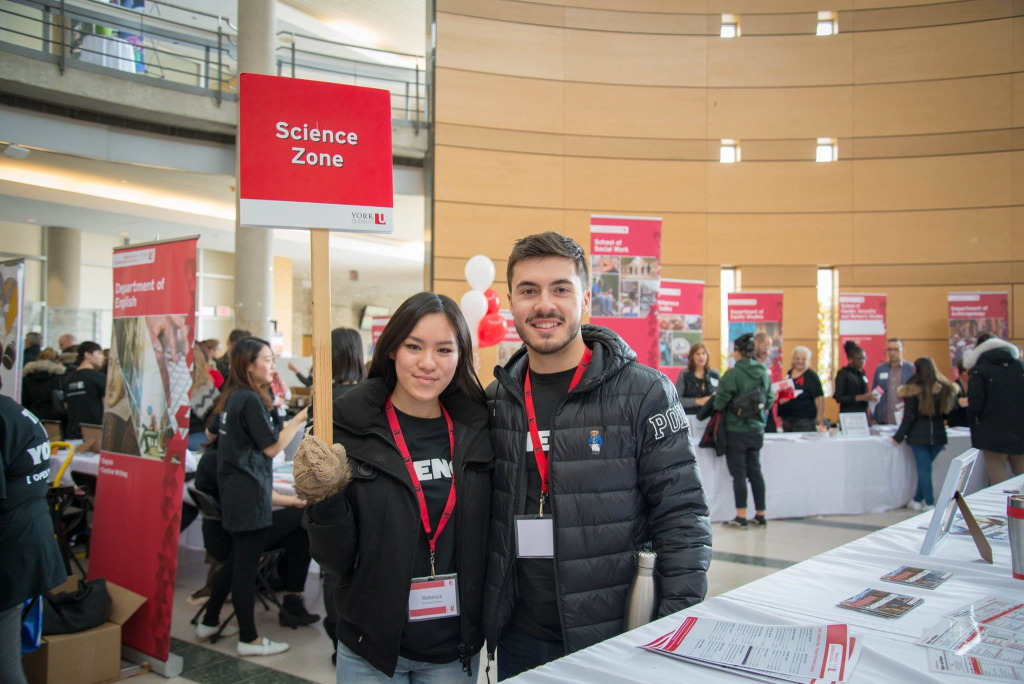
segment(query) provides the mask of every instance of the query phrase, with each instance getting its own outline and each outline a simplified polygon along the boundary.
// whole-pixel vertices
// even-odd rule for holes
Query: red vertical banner
[[[659,294],[658,305],[660,338],[659,369],[675,382],[679,374],[686,371],[688,365],[690,348],[695,344],[702,342],[703,330],[703,319],[704,281],[697,281],[662,279]]]
[[[636,353],[639,362],[654,368],[658,367],[660,342],[658,312],[658,292],[660,285],[660,264],[662,219],[646,217],[623,217],[591,215],[591,323],[607,327],[618,333]]]
[[[765,332],[772,338],[772,349],[767,363],[773,383],[783,379],[782,355],[783,335],[782,326],[783,294],[780,290],[773,292],[745,292],[729,293],[727,301],[729,330],[728,348],[731,352],[731,343],[740,336],[747,333],[755,334]],[[733,367],[734,361],[730,353],[729,368]]]
[[[370,353],[372,356],[379,338],[390,319],[390,317],[374,317],[371,321],[371,344]]]
[[[848,361],[843,347],[847,341],[852,341],[865,350],[867,361],[864,368],[872,368],[886,359],[887,333],[887,294],[861,294],[847,293],[839,295],[839,340],[841,365],[846,365]]]
[[[1008,292],[962,292],[948,294],[948,300],[950,339],[950,358],[954,376],[956,367],[965,354],[976,346],[978,336],[986,332],[991,333],[1004,340],[1009,340],[1009,328],[1008,315],[1009,311]]]
[[[147,598],[145,604],[122,628],[123,645],[164,662],[168,659],[189,418],[196,303],[196,238],[119,248],[113,254],[114,301],[113,321],[95,513],[88,576],[106,578]]]

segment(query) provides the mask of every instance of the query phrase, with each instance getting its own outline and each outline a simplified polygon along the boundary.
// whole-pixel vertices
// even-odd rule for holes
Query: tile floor
[[[331,684],[335,683],[335,672],[330,660],[330,643],[320,625],[295,630],[279,627],[276,612],[266,612],[257,605],[257,626],[261,635],[290,642],[291,650],[276,656],[245,660],[235,657],[235,639],[227,639],[214,645],[197,643],[190,621],[197,608],[186,603],[187,595],[203,585],[206,575],[201,556],[189,556],[181,559],[175,601],[172,649],[185,659],[183,677],[168,680],[152,673],[132,678],[133,684],[258,684],[312,682]],[[903,509],[884,513],[855,516],[835,516],[769,522],[767,529],[738,530],[715,524],[713,560],[709,574],[709,596],[717,595],[769,575],[792,564],[859,538],[911,516],[911,511]],[[323,615],[322,595],[311,581],[306,598],[311,610]],[[484,672],[479,672],[479,682],[485,682]]]

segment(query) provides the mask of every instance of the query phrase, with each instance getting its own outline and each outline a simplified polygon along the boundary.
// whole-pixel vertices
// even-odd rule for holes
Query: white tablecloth
[[[800,439],[796,433],[788,435],[766,435],[761,455],[762,470],[766,483],[767,517],[772,519],[804,517],[820,515],[853,515],[890,510],[904,506],[913,498],[917,483],[916,466],[909,446],[895,446],[888,435],[859,438],[834,437],[812,440]],[[716,457],[714,450],[697,448],[697,460],[710,505],[712,522],[735,518],[733,485],[724,456]],[[964,432],[950,429],[948,446],[933,463],[933,485],[937,495],[951,459],[970,448],[970,436]],[[975,469],[967,490],[969,494],[987,486],[987,476],[982,463]],[[706,422],[693,422],[695,445],[703,434]],[[753,498],[748,485],[748,506],[753,507]]]
[[[738,676],[702,668],[636,648],[677,627],[687,615],[771,625],[845,623],[862,636],[865,649],[850,684],[956,683],[969,681],[954,675],[929,673],[926,649],[912,644],[945,613],[992,594],[1024,602],[1024,582],[1011,578],[1009,545],[992,542],[994,565],[982,562],[970,537],[947,536],[929,557],[918,553],[925,531],[919,528],[932,518],[928,512],[845,545],[663,619],[554,662],[510,680],[521,684],[565,682],[584,684],[679,682],[749,682]],[[924,598],[924,603],[898,619],[875,618],[835,607],[836,603],[870,587]],[[878,578],[902,565],[954,572],[954,576],[933,591],[880,582]],[[1024,482],[1024,475],[967,497],[975,515],[1006,515],[1006,489],[1018,489]]]

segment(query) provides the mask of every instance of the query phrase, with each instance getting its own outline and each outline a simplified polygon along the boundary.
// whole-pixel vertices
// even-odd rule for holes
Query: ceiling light
[[[35,223],[37,219],[33,218],[29,218],[25,220],[29,223]]]
[[[8,144],[3,151],[3,155],[16,159],[24,159],[29,155],[31,151],[29,148],[14,144]]]

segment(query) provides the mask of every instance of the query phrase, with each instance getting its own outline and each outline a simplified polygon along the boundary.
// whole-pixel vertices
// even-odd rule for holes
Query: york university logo
[[[351,212],[353,224],[362,224],[383,225],[387,224],[385,213],[358,212],[354,211]]]

